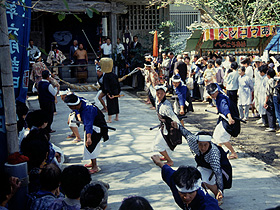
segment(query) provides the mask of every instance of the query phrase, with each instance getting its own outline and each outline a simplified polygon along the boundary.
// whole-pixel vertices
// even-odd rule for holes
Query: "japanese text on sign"
[[[246,40],[220,40],[218,41],[214,41],[214,49],[221,49],[238,48],[243,48],[247,46],[247,44]]]

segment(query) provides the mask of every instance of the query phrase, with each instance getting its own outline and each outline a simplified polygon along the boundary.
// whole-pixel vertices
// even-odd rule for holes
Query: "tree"
[[[267,24],[275,24],[280,22],[280,0],[153,0],[151,3],[152,5],[157,4],[161,5],[158,7],[163,7],[169,4],[174,3],[183,4],[187,4],[206,13],[220,26],[246,25]]]

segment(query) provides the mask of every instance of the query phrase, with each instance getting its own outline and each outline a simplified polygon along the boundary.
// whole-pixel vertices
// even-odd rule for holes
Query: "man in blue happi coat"
[[[175,91],[178,97],[178,99],[175,99],[175,103],[175,104],[179,104],[174,106],[179,106],[179,113],[176,113],[174,109],[174,112],[177,114],[181,115],[181,116],[186,114],[186,113],[190,111],[194,112],[192,102],[190,95],[190,92],[186,85],[182,83],[182,82],[181,78],[179,74],[177,74],[172,77],[172,83],[175,88]],[[177,100],[178,103],[176,103]],[[183,123],[183,121],[180,122]],[[175,107],[173,108],[175,109]]]
[[[181,209],[188,210],[219,210],[218,202],[206,192],[203,189],[201,185],[202,184],[201,175],[199,171],[195,167],[189,166],[181,166],[175,171],[169,166],[163,163],[158,155],[155,155],[151,157],[155,164],[161,168],[162,179],[166,182],[172,192],[174,199],[176,203]]]
[[[95,106],[90,103],[84,99],[77,96],[73,94],[67,95],[64,101],[69,107],[70,109],[74,110],[78,110],[81,116],[82,121],[84,125],[85,135],[84,140],[85,138],[85,144],[83,160],[91,159],[91,163],[84,166],[89,168],[89,172],[92,174],[99,172],[101,169],[98,167],[96,159],[100,152],[100,141],[103,136],[104,141],[109,140],[107,125],[102,112]]]
[[[207,86],[207,88],[208,94],[214,99],[216,100],[216,104],[219,115],[218,122],[213,134],[213,139],[215,144],[221,145],[223,144],[230,150],[231,154],[228,158],[231,159],[235,159],[239,157],[232,146],[229,141],[231,136],[236,137],[237,137],[240,132],[240,127],[239,114],[238,109],[235,103],[233,103],[230,99],[224,92],[220,90],[218,85],[216,83],[212,83]]]

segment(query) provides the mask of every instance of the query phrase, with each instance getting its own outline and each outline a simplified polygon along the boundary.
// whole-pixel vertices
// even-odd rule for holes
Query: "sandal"
[[[101,167],[100,169],[99,166],[97,170],[90,169],[88,170],[90,174],[94,174],[100,172],[101,171]]]
[[[165,157],[163,156],[161,156],[160,159],[162,161],[166,161]]]
[[[228,156],[228,158],[229,160],[238,159],[238,156],[236,155],[232,155],[232,154]]]
[[[93,166],[92,165],[91,163],[90,164],[86,164],[83,166],[89,168]]]
[[[81,142],[81,139],[75,139],[71,142],[73,143],[77,143]]]

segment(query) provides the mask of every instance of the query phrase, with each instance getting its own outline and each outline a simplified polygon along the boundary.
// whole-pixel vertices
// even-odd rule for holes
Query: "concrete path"
[[[154,164],[150,158],[155,153],[151,150],[154,138],[156,134],[156,130],[150,131],[149,128],[158,124],[159,122],[156,115],[155,110],[150,110],[148,106],[141,102],[139,99],[124,91],[125,97],[120,98],[120,121],[111,123],[110,126],[115,127],[118,131],[109,131],[110,140],[106,142],[102,142],[101,153],[97,160],[102,170],[97,174],[92,175],[92,180],[101,180],[110,184],[108,210],[117,210],[123,199],[129,196],[136,195],[142,196],[149,200],[155,210],[174,210],[179,208],[174,201],[171,192],[161,178],[160,169]],[[233,188],[225,191],[225,196],[224,203],[221,207],[227,210],[259,210],[280,205],[280,180],[277,175],[278,171],[253,158],[240,154],[240,158],[236,160],[231,161],[233,168]],[[59,98],[57,106],[57,111],[52,128],[57,131],[51,136],[51,142],[62,148],[65,154],[66,158],[65,166],[75,164],[84,164],[88,161],[82,161],[83,143],[73,144],[70,140],[66,140],[66,136],[70,134],[70,130],[67,125],[67,118],[70,110]],[[194,158],[184,138],[183,144],[177,147],[171,156],[174,161],[174,170],[181,165],[191,165],[195,166]],[[28,101],[31,109],[35,109],[39,107],[38,102],[34,97],[30,97]],[[96,92],[91,93],[77,93],[77,95],[82,96],[93,102]],[[198,132],[197,128],[190,124],[184,126],[193,132]],[[82,128],[80,127],[80,134],[82,134]]]

